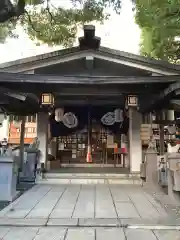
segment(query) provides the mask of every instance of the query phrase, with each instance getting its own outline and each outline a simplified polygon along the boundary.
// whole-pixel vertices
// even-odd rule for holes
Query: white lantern
[[[64,109],[63,108],[59,108],[55,110],[55,119],[57,122],[61,122],[63,119],[64,113]]]
[[[176,129],[177,130],[175,125],[171,126],[168,126],[167,129],[169,134],[172,135],[176,133]]]
[[[105,125],[109,125],[109,126],[114,124],[115,122],[114,112],[108,112],[101,118],[101,122]]]
[[[114,113],[115,121],[116,122],[123,122],[123,111],[120,109],[115,109]]]
[[[78,119],[77,118],[72,112],[68,112],[64,114],[63,121],[64,125],[69,128],[73,128],[77,127],[78,123]]]

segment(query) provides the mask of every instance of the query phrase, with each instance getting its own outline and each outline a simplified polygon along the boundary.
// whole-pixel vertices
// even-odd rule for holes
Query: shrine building
[[[31,116],[37,113],[37,134],[41,155],[40,160],[47,169],[58,169],[62,167],[85,167],[91,165],[97,167],[114,167],[127,170],[132,173],[139,173],[142,160],[144,145],[142,141],[141,124],[156,124],[161,125],[174,123],[174,110],[178,110],[180,91],[180,66],[116,50],[101,46],[101,39],[95,36],[95,26],[84,26],[84,36],[79,38],[79,46],[69,48],[9,62],[0,65],[0,104],[1,112],[18,116]],[[161,143],[161,152],[163,147]]]

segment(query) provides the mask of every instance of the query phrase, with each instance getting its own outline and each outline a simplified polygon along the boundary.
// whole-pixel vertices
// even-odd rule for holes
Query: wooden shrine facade
[[[91,106],[93,109],[100,108],[104,106],[126,110],[126,100],[129,95],[137,96],[138,100],[138,108],[136,109],[140,114],[148,113],[152,111],[159,111],[162,109],[172,109],[180,105],[179,101],[180,91],[180,66],[161,61],[149,59],[144,57],[100,46],[100,39],[95,36],[95,29],[91,27],[86,26],[84,30],[84,36],[79,39],[79,46],[23,59],[6,63],[0,65],[0,107],[2,111],[11,114],[27,116],[44,111],[48,112],[50,110],[41,108],[40,100],[43,93],[52,93],[55,99],[54,108],[83,108]],[[129,125],[133,128],[133,123]]]

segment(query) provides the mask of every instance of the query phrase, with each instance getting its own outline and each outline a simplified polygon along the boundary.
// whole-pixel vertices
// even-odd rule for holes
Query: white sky
[[[96,36],[101,37],[101,46],[104,46],[120,50],[137,54],[139,53],[140,31],[138,27],[134,22],[133,16],[133,12],[131,11],[132,7],[130,0],[124,0],[122,10],[120,15],[112,14],[109,20],[102,25],[96,23]],[[55,50],[61,47],[58,46],[51,48],[46,45],[36,46],[21,30],[19,39],[13,39],[8,40],[5,44],[0,44],[0,54],[1,52],[0,63],[5,62],[22,58],[40,54]],[[61,5],[67,5],[67,0],[61,0]],[[56,2],[60,0],[54,0]],[[83,34],[80,32],[80,36]]]

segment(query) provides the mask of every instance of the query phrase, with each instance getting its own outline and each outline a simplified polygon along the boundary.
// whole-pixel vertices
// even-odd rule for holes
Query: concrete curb
[[[165,223],[160,222],[154,223],[144,219],[142,222],[130,219],[123,220],[123,219],[78,219],[72,218],[68,219],[38,219],[28,218],[24,219],[6,218],[0,218],[0,226],[13,227],[68,227],[66,228],[73,227],[84,227],[82,228],[91,227],[95,227],[93,228],[100,227],[110,228],[114,227],[132,229],[137,229],[158,230],[180,230],[180,225],[179,221],[172,223],[163,222]]]
[[[125,227],[128,229],[137,229],[152,230],[176,230],[180,231],[180,225],[176,226],[160,225],[157,226],[157,225],[152,226],[154,225],[132,225]]]

